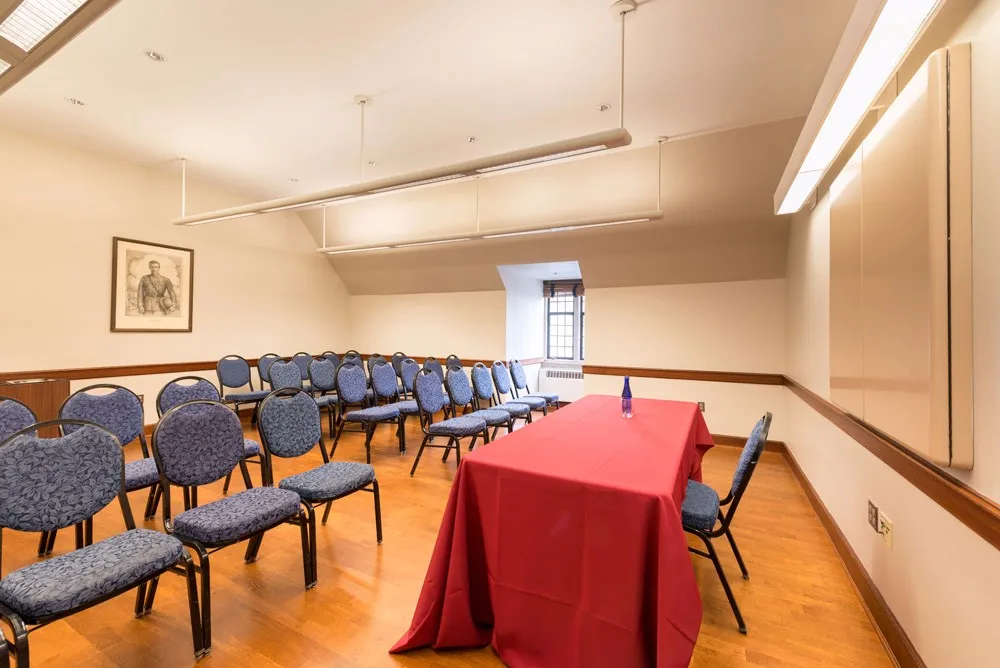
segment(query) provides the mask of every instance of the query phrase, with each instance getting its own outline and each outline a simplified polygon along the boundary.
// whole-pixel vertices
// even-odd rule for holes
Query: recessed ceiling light
[[[470,136],[466,139],[468,143],[476,143],[479,139],[475,136]]]
[[[68,97],[64,100],[72,105],[79,106],[85,106],[85,102],[82,101],[76,98]]]
[[[288,180],[293,183],[298,183],[299,181],[299,179],[294,177],[290,177]]]
[[[147,50],[143,52],[149,59],[155,62],[161,63],[166,61],[167,59],[165,56],[157,52],[151,50]]]
[[[607,103],[601,103],[597,108],[598,111],[603,113],[608,111],[611,109],[611,105]]]
[[[367,162],[367,165],[371,167],[377,166],[377,162],[372,160],[371,160]]]

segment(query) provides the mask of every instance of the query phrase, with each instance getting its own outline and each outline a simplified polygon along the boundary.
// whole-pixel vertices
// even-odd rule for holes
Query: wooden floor
[[[376,546],[371,494],[359,493],[335,503],[329,524],[318,529],[319,583],[312,591],[304,592],[298,528],[284,525],[266,535],[256,564],[244,565],[242,546],[231,547],[212,556],[213,612],[213,653],[198,663],[199,668],[230,666],[498,666],[500,662],[490,649],[438,652],[423,650],[402,655],[388,655],[387,650],[409,626],[455,471],[454,458],[446,465],[431,453],[411,480],[408,474],[416,448],[400,457],[388,427],[378,430],[372,455],[383,494],[384,544]],[[740,635],[711,562],[692,556],[704,603],[704,618],[692,665],[700,667],[746,666],[875,668],[893,665],[864,611],[824,530],[781,456],[766,452],[737,515],[734,531],[753,579],[744,582],[725,540],[719,548],[750,630],[747,636]],[[152,615],[139,621],[132,616],[133,596],[123,596],[31,634],[31,649],[34,666],[193,666],[184,584],[180,576],[163,576]],[[728,485],[740,451],[718,446],[704,458],[705,481],[722,490]],[[5,531],[3,572],[33,562],[37,536]],[[94,539],[106,537],[124,528],[115,504],[98,514]],[[335,458],[364,461],[362,437],[352,434],[343,438]],[[277,462],[277,478],[321,464],[317,450],[299,460]],[[62,531],[57,542],[56,555],[72,548],[72,531]],[[200,490],[202,504],[221,495],[221,483]],[[132,508],[140,519],[145,494],[132,494]],[[419,443],[417,430],[408,430],[408,443]],[[253,478],[259,482],[259,467],[250,467]],[[488,447],[503,447],[502,438]]]

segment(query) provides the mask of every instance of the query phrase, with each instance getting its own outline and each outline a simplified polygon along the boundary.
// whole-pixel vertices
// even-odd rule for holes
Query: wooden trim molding
[[[747,436],[737,436],[717,434],[712,434],[713,441],[716,446],[743,448],[746,444],[747,440]],[[787,450],[785,443],[781,441],[769,440],[765,444],[765,451],[780,454],[784,454]]]
[[[985,540],[1000,550],[1000,507],[925,459],[894,440],[874,430],[792,379],[785,377],[785,383],[787,388],[812,408],[831,422]]]
[[[676,369],[663,369],[638,367],[585,365],[582,366],[584,374],[639,377],[663,379],[765,385],[784,385],[784,377],[780,374],[753,373]]]
[[[24,371],[0,372],[0,381],[29,379],[34,378],[53,378],[73,380],[94,379],[173,373],[184,373],[196,371],[215,370],[217,361],[204,361],[200,362],[185,362],[129,365]],[[257,359],[247,359],[251,366],[256,366]]]
[[[784,455],[792,471],[828,533],[859,596],[868,614],[887,649],[901,668],[927,668],[925,664],[900,623],[893,613],[838,525],[807,478],[790,451],[785,450]]]

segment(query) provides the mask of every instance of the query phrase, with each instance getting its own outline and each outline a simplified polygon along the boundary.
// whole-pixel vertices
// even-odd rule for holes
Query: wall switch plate
[[[883,512],[879,511],[879,528],[878,532],[881,536],[883,540],[891,550],[893,545],[893,522]]]
[[[701,412],[705,412],[706,408],[705,407],[705,402],[701,401],[698,402],[698,407]]]
[[[879,512],[877,507],[869,500],[868,503],[868,522],[874,531],[879,532]]]

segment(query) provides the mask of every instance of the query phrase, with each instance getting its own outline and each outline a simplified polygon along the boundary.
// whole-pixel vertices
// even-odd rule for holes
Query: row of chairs
[[[245,438],[238,414],[221,402],[214,384],[201,378],[187,377],[172,380],[157,394],[156,405],[160,418],[151,438],[151,457],[144,433],[141,400],[127,387],[100,384],[77,391],[63,403],[58,420],[39,423],[27,405],[0,396],[0,540],[4,528],[40,533],[39,554],[50,553],[58,530],[74,526],[77,550],[17,570],[0,579],[0,620],[10,628],[10,641],[0,633],[0,666],[6,665],[12,651],[20,667],[29,665],[28,632],[136,588],[136,616],[150,613],[161,574],[172,571],[186,576],[195,656],[200,658],[211,650],[210,553],[246,540],[245,562],[255,561],[265,532],[284,523],[300,527],[305,585],[308,590],[317,583],[316,527],[314,509],[325,504],[324,525],[334,500],[361,490],[374,493],[377,541],[382,541],[379,489],[374,469],[366,463],[331,462],[323,440],[319,407],[310,395],[300,390],[278,390],[266,396],[259,409],[260,443]],[[275,482],[272,457],[301,457],[318,445],[325,464]],[[93,517],[117,497],[126,531],[94,544]],[[136,527],[126,492],[149,488],[145,518],[151,519],[162,499],[164,533]],[[198,488],[230,476],[238,467],[247,489],[199,507]],[[254,488],[245,462],[252,451],[261,461],[263,486]],[[126,463],[122,446],[138,439],[144,459]],[[184,511],[173,512],[170,486],[182,488]],[[39,438],[39,430],[56,428],[57,438]],[[145,475],[151,464],[154,477]]]

